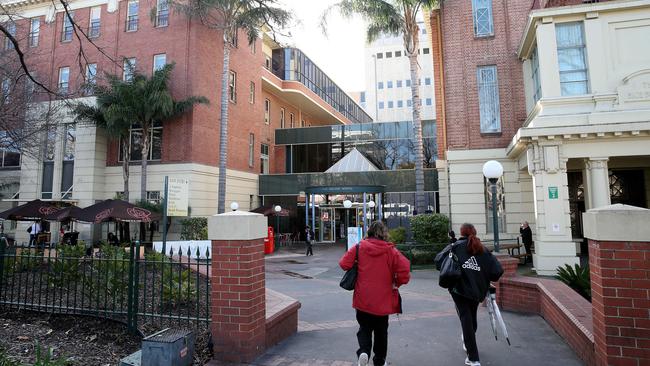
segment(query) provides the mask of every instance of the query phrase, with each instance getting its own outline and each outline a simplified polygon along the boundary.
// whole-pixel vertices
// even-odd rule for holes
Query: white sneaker
[[[462,347],[465,352],[467,352],[467,351],[464,341],[464,337],[462,333],[461,335],[461,339]]]
[[[364,353],[361,353],[358,360],[358,366],[367,366],[368,364],[369,358],[368,354]]]
[[[481,366],[479,361],[470,361],[467,357],[465,360],[465,365],[472,366]]]

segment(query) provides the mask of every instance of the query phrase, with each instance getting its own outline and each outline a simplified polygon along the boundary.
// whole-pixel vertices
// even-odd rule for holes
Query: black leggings
[[[461,324],[464,342],[467,351],[468,357],[470,361],[480,361],[476,341],[475,335],[477,328],[477,309],[479,304],[478,302],[456,294],[452,293],[452,297],[455,304],[456,308]]]
[[[375,366],[383,366],[385,363],[387,352],[388,341],[387,337],[388,321],[388,315],[384,316],[377,316],[358,310],[356,312],[356,317],[360,327],[357,335],[359,346],[357,353],[357,358],[361,353],[365,353],[370,357],[371,348],[374,352],[373,362]],[[374,348],[372,347],[373,343],[373,332],[374,334]]]

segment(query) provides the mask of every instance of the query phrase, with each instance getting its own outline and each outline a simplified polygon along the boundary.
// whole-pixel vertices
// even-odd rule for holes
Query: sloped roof
[[[336,163],[327,170],[326,173],[334,173],[355,172],[378,171],[379,169],[354,147],[352,150]]]

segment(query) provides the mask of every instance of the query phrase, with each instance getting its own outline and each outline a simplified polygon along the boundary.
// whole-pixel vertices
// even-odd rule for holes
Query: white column
[[[587,168],[589,172],[589,189],[590,201],[592,205],[591,208],[597,208],[607,206],[611,204],[609,185],[608,158],[590,158],[587,162]]]

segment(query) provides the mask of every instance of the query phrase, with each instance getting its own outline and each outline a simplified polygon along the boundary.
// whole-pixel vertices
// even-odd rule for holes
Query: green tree
[[[261,27],[267,27],[272,30],[276,27],[285,27],[291,19],[291,14],[278,6],[278,0],[186,0],[173,4],[190,17],[198,19],[204,26],[219,31],[223,36],[223,66],[221,76],[221,93],[219,162],[218,203],[218,213],[225,212],[226,177],[228,138],[228,110],[229,104],[228,91],[230,52],[237,40],[238,31],[243,31],[247,36],[249,45],[259,38]]]
[[[207,104],[208,100],[201,96],[191,96],[185,99],[178,101],[173,98],[168,84],[174,66],[173,62],[154,72],[151,77],[134,70],[132,79],[125,81],[114,75],[107,75],[109,82],[107,86],[96,86],[94,92],[98,101],[96,106],[83,105],[76,108],[78,116],[83,115],[88,116],[98,124],[111,128],[119,126],[119,135],[122,141],[130,139],[128,129],[133,125],[139,125],[142,130],[141,155],[141,200],[146,200],[147,184],[147,159],[151,144],[150,134],[155,122],[163,123],[179,116],[189,110],[196,104]],[[126,181],[128,174],[128,163],[125,162],[123,166],[125,173],[125,195],[128,190],[126,186]],[[129,154],[126,143],[122,145],[124,161]],[[125,123],[129,127],[123,132]]]
[[[421,111],[419,89],[420,83],[418,62],[417,58],[419,49],[419,37],[420,31],[417,20],[418,16],[423,9],[430,9],[437,5],[440,0],[343,0],[328,8],[322,16],[321,25],[325,32],[327,25],[327,18],[333,10],[338,10],[343,17],[350,18],[355,15],[359,15],[368,23],[367,30],[367,42],[372,42],[383,34],[388,34],[402,37],[410,66],[411,88],[413,111],[413,120],[415,144],[415,155],[416,207],[419,213],[425,213],[426,207],[424,188],[424,177],[423,164],[424,158],[422,132]]]

